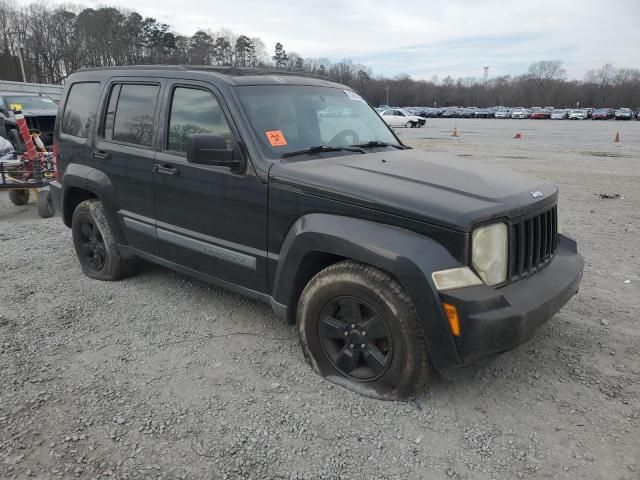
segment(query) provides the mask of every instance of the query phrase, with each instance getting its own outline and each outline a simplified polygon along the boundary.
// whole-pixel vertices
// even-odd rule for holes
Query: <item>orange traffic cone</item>
[[[514,137],[514,139],[520,139],[522,138],[521,133],[517,132]]]
[[[614,139],[614,143],[619,143],[620,141],[620,137],[619,132],[617,132],[615,137]]]
[[[457,126],[458,125],[454,124],[454,129],[451,135],[453,137],[459,137],[457,130]]]

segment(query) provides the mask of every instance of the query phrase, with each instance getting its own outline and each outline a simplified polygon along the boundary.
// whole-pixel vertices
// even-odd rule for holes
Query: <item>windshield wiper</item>
[[[376,140],[365,143],[353,145],[353,147],[367,148],[367,147],[371,148],[372,147],[391,147],[402,150],[405,149],[410,148],[399,144],[394,144]]]
[[[283,153],[280,158],[284,158],[304,154],[310,154],[324,152],[343,151],[347,151],[361,153],[363,154],[366,153],[361,147],[357,146],[338,146],[322,145],[318,145],[306,149],[295,151]]]

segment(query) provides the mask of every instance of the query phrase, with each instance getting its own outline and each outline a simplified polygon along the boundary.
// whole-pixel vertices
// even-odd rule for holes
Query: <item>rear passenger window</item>
[[[155,85],[119,84],[112,88],[107,111],[104,131],[105,139],[149,147],[152,143],[155,109],[159,90],[159,86]]]
[[[214,95],[210,92],[198,89],[178,87],[174,90],[172,99],[167,142],[167,150],[184,153],[186,152],[187,139],[191,134],[206,133],[220,135],[224,137],[228,147],[233,146],[232,134],[221,109]]]
[[[82,83],[76,83],[71,86],[67,99],[62,119],[61,130],[62,133],[82,138],[87,138],[94,125],[100,92],[100,84],[97,82],[84,82]]]

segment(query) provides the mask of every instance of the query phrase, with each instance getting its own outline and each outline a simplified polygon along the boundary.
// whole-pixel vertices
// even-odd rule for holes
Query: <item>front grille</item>
[[[555,205],[548,209],[511,225],[510,238],[510,281],[516,281],[529,276],[543,268],[551,261],[557,251],[558,243],[557,216],[557,206]]]

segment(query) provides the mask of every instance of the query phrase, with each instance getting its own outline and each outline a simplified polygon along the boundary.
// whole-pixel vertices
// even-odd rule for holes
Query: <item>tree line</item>
[[[326,58],[305,58],[294,52],[287,52],[281,43],[276,44],[271,55],[260,38],[236,33],[226,29],[217,31],[201,30],[189,37],[173,32],[170,26],[150,17],[144,17],[135,11],[112,8],[53,7],[40,3],[18,8],[4,0],[0,0],[0,80],[22,80],[21,57],[27,82],[59,84],[72,72],[82,67],[145,64],[183,64],[274,68],[323,76],[356,89],[372,104],[428,106],[547,106],[566,107],[583,106],[640,107],[640,71],[636,68],[617,68],[609,64],[588,72],[582,80],[569,80],[560,60],[536,61],[523,75],[494,77],[486,80],[473,77],[459,78],[446,77],[441,79],[435,76],[428,80],[416,80],[405,74],[390,78],[374,74],[367,66],[346,59],[334,62]]]

